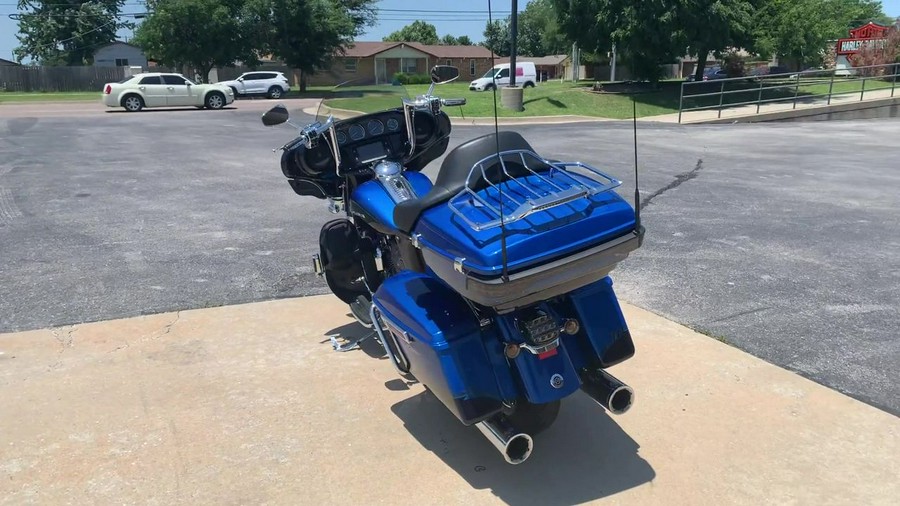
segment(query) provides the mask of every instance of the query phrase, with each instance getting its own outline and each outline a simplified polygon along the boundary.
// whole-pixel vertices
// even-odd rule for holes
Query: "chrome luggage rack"
[[[450,209],[473,229],[479,231],[501,226],[501,216],[504,225],[523,219],[530,214],[611,190],[621,185],[621,181],[593,167],[581,162],[568,162],[550,161],[529,150],[508,150],[493,154],[475,163],[470,170],[464,188],[448,202]],[[497,184],[491,182],[486,173],[487,168],[496,164],[497,158],[506,179]],[[509,173],[508,163],[520,163],[524,171],[516,177]],[[479,181],[478,173],[487,184],[480,192],[472,187]],[[534,176],[540,184],[535,186],[524,183],[521,179]],[[547,167],[540,173],[531,166]],[[570,169],[583,169],[578,174]],[[495,194],[491,196],[491,188]]]

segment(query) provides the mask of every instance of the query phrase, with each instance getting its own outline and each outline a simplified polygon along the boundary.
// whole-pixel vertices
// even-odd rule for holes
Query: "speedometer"
[[[384,131],[384,124],[379,120],[375,119],[368,122],[367,127],[369,134],[374,136],[382,134]]]
[[[350,138],[354,141],[362,140],[365,136],[365,130],[362,126],[358,124],[354,124],[349,128],[349,132]]]
[[[348,141],[347,136],[343,131],[339,131],[337,134],[337,140],[339,145],[343,145]]]
[[[387,122],[387,127],[389,131],[394,131],[398,129],[399,127],[399,122],[394,118],[390,118]]]

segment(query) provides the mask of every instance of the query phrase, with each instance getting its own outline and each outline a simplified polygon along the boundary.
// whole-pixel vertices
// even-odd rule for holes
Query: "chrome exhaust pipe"
[[[485,437],[500,451],[507,463],[515,465],[523,462],[529,458],[533,449],[533,440],[531,436],[520,431],[511,425],[504,415],[500,414],[492,418],[475,424]]]
[[[634,401],[634,390],[602,369],[582,370],[581,377],[582,381],[581,390],[612,414],[619,415],[629,410]]]

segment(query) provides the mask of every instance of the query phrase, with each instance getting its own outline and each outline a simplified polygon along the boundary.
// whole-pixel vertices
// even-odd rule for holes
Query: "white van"
[[[491,90],[495,82],[498,87],[509,85],[509,72],[510,64],[506,64],[498,64],[491,69],[482,77],[471,82],[469,89],[475,91],[480,91]],[[535,66],[533,62],[516,62],[516,85],[526,87],[534,87],[537,79]]]

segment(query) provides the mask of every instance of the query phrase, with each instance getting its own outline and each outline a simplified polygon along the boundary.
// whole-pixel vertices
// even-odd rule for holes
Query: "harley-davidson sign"
[[[886,41],[886,37],[889,27],[880,25],[871,22],[858,28],[850,30],[851,38],[839,39],[837,42],[837,55],[842,55],[847,56],[855,54],[864,48],[874,48],[879,49],[884,48]]]

